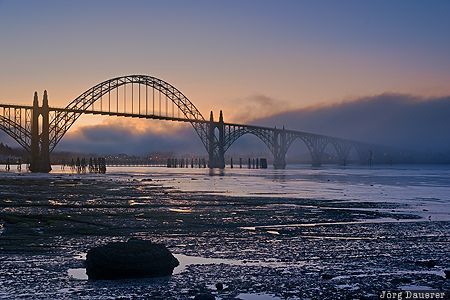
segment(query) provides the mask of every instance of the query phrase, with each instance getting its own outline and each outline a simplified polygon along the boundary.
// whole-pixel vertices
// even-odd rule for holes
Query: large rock
[[[215,300],[215,296],[211,295],[213,294],[205,293],[200,293],[202,294],[197,294],[194,298],[194,300]]]
[[[163,244],[159,244],[137,239],[131,239],[126,242],[117,242],[111,243],[89,250],[86,259],[86,273],[90,279],[111,279],[168,276],[172,274],[174,268],[179,265],[178,261]]]

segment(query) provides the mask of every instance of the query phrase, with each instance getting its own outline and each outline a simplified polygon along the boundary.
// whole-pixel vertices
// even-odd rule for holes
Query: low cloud
[[[235,108],[232,112],[233,120],[236,120],[236,122],[243,123],[253,120],[270,116],[279,113],[288,111],[291,107],[289,103],[285,101],[279,100],[260,94],[232,101],[233,105]]]
[[[420,98],[408,95],[390,94],[383,94],[377,96],[355,99],[328,106],[284,111],[287,107],[268,97],[262,96],[251,97],[241,108],[247,122],[271,127],[275,126],[304,131],[414,150],[450,153],[450,140],[448,136],[450,129],[450,97],[430,98]],[[195,153],[207,155],[202,143],[190,124],[161,121],[145,121],[134,119],[111,119],[100,125],[80,127],[76,130],[71,130],[61,141],[56,150],[86,152],[143,154],[155,151],[164,151],[182,153]],[[266,150],[266,146],[255,137],[247,136],[238,141],[231,149],[229,153],[255,153]],[[0,141],[16,147],[16,143],[4,133],[0,132]]]
[[[61,141],[56,150],[74,151],[79,152],[112,153],[144,154],[156,151],[161,151],[185,153],[201,152],[202,148],[202,144],[192,127],[184,126],[179,126],[176,129],[172,128],[164,132],[150,128],[136,130],[136,127],[129,124],[114,124],[110,123],[92,126],[84,126],[72,133],[69,132]]]
[[[450,130],[450,97],[430,98],[421,98],[408,95],[392,94],[383,94],[376,96],[356,99],[329,106],[315,108],[294,110],[255,120],[254,123],[280,127],[284,124],[287,128],[339,137],[421,151],[450,152],[450,140],[447,135]]]

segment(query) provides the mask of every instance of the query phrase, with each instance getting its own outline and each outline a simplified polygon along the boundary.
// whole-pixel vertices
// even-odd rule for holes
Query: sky
[[[146,74],[166,80],[184,93],[206,117],[210,110],[223,110],[226,121],[245,122],[283,112],[306,108],[328,106],[347,101],[388,93],[409,95],[425,98],[442,97],[450,94],[450,1],[443,0],[423,1],[410,0],[350,1],[299,0],[195,1],[143,1],[138,0],[122,1],[48,1],[0,0],[0,103],[31,104],[34,91],[48,90],[51,106],[63,107],[93,85],[110,78],[130,74]],[[83,116],[69,133],[73,135],[82,130],[83,126],[114,124],[115,120]]]

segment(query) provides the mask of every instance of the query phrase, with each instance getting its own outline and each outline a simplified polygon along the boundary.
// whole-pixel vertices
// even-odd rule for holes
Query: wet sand
[[[450,221],[429,220],[405,203],[381,201],[365,202],[267,196],[232,196],[202,192],[183,192],[149,176],[88,176],[51,174],[43,176],[25,175],[0,176],[0,299],[34,298],[129,298],[192,299],[197,292],[209,290],[221,299],[247,298],[258,293],[285,299],[377,298],[380,291],[414,287],[442,290],[450,290],[450,283],[442,271],[450,268]],[[84,255],[91,247],[113,240],[126,240],[131,236],[165,243],[179,258],[182,264],[171,278],[107,281],[92,281],[83,279]],[[221,281],[227,288],[218,294],[213,285]]]

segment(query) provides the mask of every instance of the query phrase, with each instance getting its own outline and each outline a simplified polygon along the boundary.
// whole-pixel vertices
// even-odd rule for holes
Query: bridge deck
[[[203,124],[211,122],[208,120],[180,118],[178,117],[163,116],[151,114],[132,113],[120,112],[103,111],[95,110],[80,110],[64,108],[50,107],[48,111],[61,112],[66,112],[95,115],[112,116],[127,117],[143,119],[147,119],[162,120],[179,122],[196,123],[201,123]],[[368,145],[368,144],[341,138],[332,137],[320,134],[306,132],[300,131],[295,130],[285,129],[285,132],[290,134],[328,138],[335,139],[342,141],[348,142]],[[262,130],[277,130],[273,127],[234,123],[229,123],[225,122],[223,125],[233,127],[244,127],[249,129]],[[5,104],[0,104],[0,108],[23,109],[33,109],[33,106],[27,105]]]

